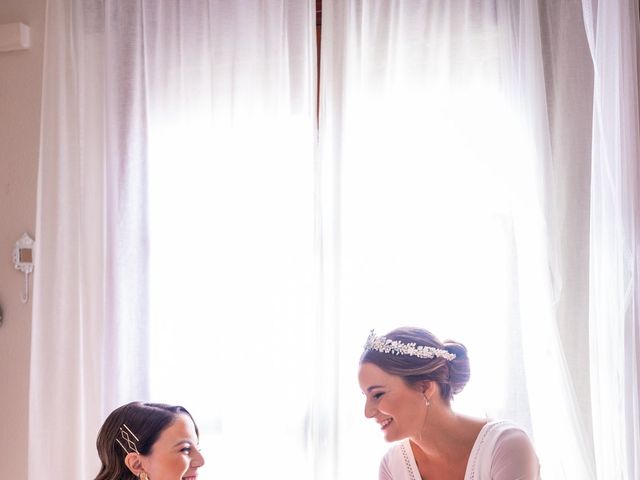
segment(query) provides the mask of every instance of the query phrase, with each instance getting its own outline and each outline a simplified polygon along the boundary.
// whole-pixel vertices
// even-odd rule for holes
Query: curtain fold
[[[520,325],[508,341],[523,344],[523,374],[526,380],[526,394],[532,430],[542,465],[542,476],[561,479],[593,478],[593,467],[584,417],[580,416],[579,406],[560,331],[558,304],[563,294],[566,271],[563,267],[563,211],[560,207],[566,191],[573,183],[561,181],[563,158],[554,158],[552,125],[549,120],[554,105],[548,102],[553,98],[547,90],[549,74],[545,69],[545,57],[543,33],[544,6],[540,1],[496,2],[500,31],[508,41],[501,45],[503,88],[513,111],[517,140],[510,150],[514,162],[510,165],[513,183],[511,216],[513,223],[515,269],[513,279],[516,283],[513,293],[518,302],[511,319]],[[542,392],[557,391],[555,397]]]
[[[317,259],[314,175],[316,72],[314,5],[312,1],[199,1],[186,2],[145,2],[141,33],[144,38],[149,165],[150,285],[150,397],[187,406],[200,426],[202,452],[209,461],[202,470],[203,477],[248,478],[258,469],[261,476],[280,479],[321,478],[323,429],[333,414],[320,408],[313,369],[322,368],[316,355]],[[247,462],[246,444],[251,443],[251,462]]]
[[[593,122],[591,183],[590,248],[589,264],[590,292],[589,312],[591,397],[597,478],[638,478],[640,474],[640,376],[638,370],[640,363],[640,256],[638,248],[640,244],[640,160],[639,70],[640,40],[639,5],[637,1],[602,2],[595,0],[583,0],[584,19],[594,70]]]
[[[582,5],[578,2],[565,2],[541,1],[541,33],[545,63],[545,79],[554,171],[553,191],[554,195],[553,207],[557,241],[559,281],[555,305],[559,331],[572,385],[576,392],[577,414],[581,428],[584,448],[588,455],[591,471],[594,476],[589,373],[584,367],[588,362],[589,336],[588,320],[589,288],[588,268],[589,248],[590,166],[593,85],[593,68],[582,18]]]
[[[144,95],[131,86],[142,79],[122,73],[122,66],[140,60],[135,40],[130,38],[126,23],[140,17],[134,4],[115,12],[100,2],[50,0],[47,7],[38,200],[36,254],[39,274],[35,276],[29,411],[29,478],[93,478],[99,469],[94,440],[105,415],[119,403],[147,396],[147,338],[146,157],[144,143]],[[123,39],[122,44],[113,43],[114,37]]]

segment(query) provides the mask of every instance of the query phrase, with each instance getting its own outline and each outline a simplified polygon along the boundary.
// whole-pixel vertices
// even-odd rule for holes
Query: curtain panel
[[[137,18],[135,6],[115,12],[100,2],[51,1],[47,7],[37,221],[36,255],[39,273],[35,276],[31,358],[29,444],[29,478],[90,478],[97,473],[95,438],[106,411],[126,400],[147,395],[147,324],[146,163],[144,135],[143,96],[134,95],[143,78],[122,73],[122,66],[138,61],[141,51],[135,48],[135,35],[125,27]]]
[[[323,368],[316,353],[318,250],[315,219],[315,180],[316,98],[315,9],[312,1],[248,1],[146,2],[144,12],[148,116],[150,271],[150,397],[187,406],[201,428],[200,446],[208,462],[202,469],[202,477],[245,478],[256,475],[279,479],[324,478],[318,474],[333,443],[324,428],[333,414],[320,408],[324,392],[318,392],[316,369]]]
[[[611,2],[584,0],[583,5],[585,27],[594,69],[593,117],[589,270],[589,317],[591,397],[596,470],[598,478],[638,478],[640,474],[640,376],[638,370],[640,363],[640,253],[640,118],[639,77],[640,36],[639,5],[637,1]]]
[[[37,232],[38,274],[35,279],[31,377],[29,478],[93,478],[99,469],[95,441],[101,422],[115,406],[136,399],[185,404],[200,422],[203,448],[212,452],[214,475],[233,477],[244,460],[236,446],[249,431],[284,432],[283,442],[268,442],[263,463],[287,446],[296,452],[287,464],[291,478],[310,475],[321,450],[312,446],[323,438],[308,380],[317,358],[307,351],[313,348],[316,260],[314,233],[315,51],[314,9],[310,2],[250,1],[145,2],[52,0],[48,1]],[[283,464],[270,464],[271,474],[285,479]],[[279,374],[253,373],[257,365],[275,369]],[[284,341],[290,348],[270,348]]]

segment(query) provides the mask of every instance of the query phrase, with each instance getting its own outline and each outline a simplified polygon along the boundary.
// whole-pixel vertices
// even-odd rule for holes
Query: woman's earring
[[[430,404],[429,398],[425,396],[425,404],[427,408],[428,406],[429,408]]]
[[[141,472],[139,476],[139,479],[142,480],[149,480],[147,475],[146,472]]]

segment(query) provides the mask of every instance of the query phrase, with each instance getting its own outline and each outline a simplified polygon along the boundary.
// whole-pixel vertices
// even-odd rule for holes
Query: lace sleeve
[[[379,480],[393,480],[389,466],[388,461],[388,456],[384,456],[380,464],[379,471]]]
[[[491,478],[494,480],[540,480],[540,469],[539,462],[530,440],[524,431],[517,429],[511,429],[502,433],[495,446],[491,466]]]

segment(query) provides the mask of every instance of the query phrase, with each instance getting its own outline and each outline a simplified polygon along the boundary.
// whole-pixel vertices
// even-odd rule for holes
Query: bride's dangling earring
[[[422,428],[421,428],[419,437],[419,441],[422,442],[422,433],[426,425],[430,404],[430,402],[429,398],[425,395],[425,404],[426,408],[425,413],[425,417]]]

